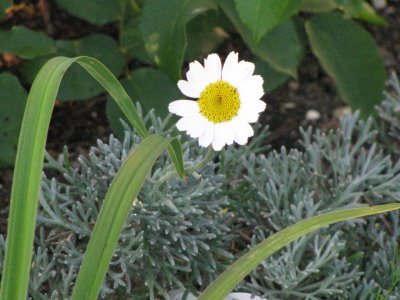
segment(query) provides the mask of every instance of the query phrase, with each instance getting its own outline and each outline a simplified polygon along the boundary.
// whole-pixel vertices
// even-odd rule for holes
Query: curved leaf
[[[231,291],[262,261],[266,259],[279,250],[293,241],[311,232],[326,226],[332,224],[350,219],[362,217],[386,212],[394,210],[400,209],[400,203],[368,207],[349,209],[332,212],[310,218],[293,225],[274,234],[252,248],[235,262],[225,271],[210,285],[206,289],[197,300],[206,300],[210,299],[217,300],[222,300]]]
[[[2,0],[0,3],[0,20],[3,20],[6,15],[6,10],[12,6],[13,5],[13,1],[11,0]]]
[[[265,34],[275,27],[286,21],[296,12],[301,0],[278,0],[280,1],[272,0],[234,0],[241,19],[245,23],[252,33],[252,39],[255,44],[257,44]]]
[[[142,68],[134,70],[126,79],[121,80],[122,85],[135,103],[139,102],[145,113],[149,112],[153,108],[155,111],[156,115],[164,118],[168,113],[168,103],[176,99],[181,95],[176,85],[169,77],[159,70],[152,68]],[[118,107],[118,105],[113,101],[108,101],[106,107],[107,117],[114,133],[119,137],[123,138],[123,129],[119,119],[124,119],[124,114]]]
[[[307,21],[305,25],[312,51],[316,55],[325,71],[335,80],[341,97],[354,109],[359,109],[364,117],[374,112],[374,106],[382,101],[382,92],[384,88],[385,72],[383,59],[379,52],[377,45],[370,34],[352,20],[345,19],[338,13],[327,13],[317,15]]]
[[[83,259],[73,292],[72,300],[91,299],[97,299],[99,292],[121,232],[128,216],[134,199],[136,198],[145,179],[157,158],[166,147],[170,141],[158,135],[151,135],[140,143],[135,150],[130,153],[124,162],[110,186],[102,206]]]
[[[89,22],[96,25],[103,25],[110,22],[118,20],[121,16],[121,11],[119,1],[99,0],[87,0],[83,1],[79,0],[56,0],[57,4],[64,8],[67,12],[73,15]]]
[[[55,42],[49,37],[45,34],[41,32],[37,32],[29,29],[23,26],[18,26],[11,28],[11,30],[0,30],[0,53],[8,52],[19,57],[27,59],[32,59],[37,57],[42,56],[56,52]]]
[[[363,0],[335,0],[341,10],[343,10],[346,15],[362,20],[379,25],[388,25],[387,21],[382,17],[377,14],[371,5],[367,2]]]
[[[0,167],[11,166],[14,164],[19,133],[27,97],[27,93],[21,85],[16,77],[10,73],[6,72],[4,73],[0,73],[0,120],[1,124],[0,129]]]
[[[228,35],[222,27],[224,22],[226,19],[222,13],[214,10],[210,10],[200,15],[188,22],[186,27],[187,37],[187,46],[185,60],[191,61],[204,57],[210,53],[214,52],[228,37]]]
[[[255,67],[255,73],[258,74],[262,76],[264,80],[263,87],[265,92],[268,93],[285,83],[289,78],[289,75],[275,70],[269,64],[263,60],[262,61],[259,57],[254,61]]]
[[[333,10],[337,8],[337,4],[335,0],[301,0],[300,7],[299,5],[299,10],[302,11],[312,13],[318,13],[325,12]]]
[[[185,27],[187,22],[198,14],[206,11],[211,8],[215,8],[214,2],[209,0],[147,0],[144,4],[142,12],[142,17],[140,27],[142,31],[146,49],[149,55],[157,66],[173,80],[177,81],[180,77],[183,60],[187,42],[186,38]]]
[[[28,97],[19,139],[10,204],[10,213],[7,236],[6,250],[0,292],[0,299],[26,300],[34,236],[39,194],[43,165],[45,143],[54,102],[62,79],[68,68],[75,62],[79,63],[105,88],[118,104],[128,119],[143,137],[147,137],[148,133],[131,100],[111,71],[95,59],[88,57],[78,57],[74,58],[56,57],[45,64],[39,72],[33,84]],[[181,174],[181,166],[177,165],[177,173]],[[183,153],[171,153],[179,157]]]
[[[71,57],[80,56],[90,56],[102,62],[117,78],[123,70],[126,62],[123,54],[116,41],[108,35],[102,34],[92,34],[81,39],[72,41],[68,40],[58,40],[56,43],[60,55]],[[64,100],[82,100],[94,97],[104,91],[103,87],[78,65],[73,65],[68,71],[63,79],[58,96],[59,99]]]
[[[119,76],[123,70],[125,63],[125,58],[116,41],[108,35],[102,34],[92,34],[81,39],[75,40],[57,40],[55,44],[57,48],[57,56],[66,56],[70,57],[81,56],[90,56],[100,61],[108,67],[115,76]],[[68,70],[61,84],[60,90],[58,94],[58,98],[65,101],[72,100],[85,100],[96,96],[104,91],[104,88],[84,70],[79,65],[73,65]],[[20,69],[25,81],[32,83],[39,70],[47,61],[56,55],[38,57],[33,60],[23,62]]]
[[[293,77],[297,77],[297,69],[304,55],[304,44],[296,29],[295,21],[289,20],[281,24],[262,37],[258,45],[253,42],[251,33],[240,18],[233,1],[227,0],[220,0],[219,2],[220,6],[239,32],[245,42],[254,54],[266,61],[272,68],[279,72],[284,73]]]
[[[139,27],[140,18],[136,17],[131,19],[121,28],[120,37],[120,46],[122,50],[130,56],[148,64],[153,64],[152,59],[146,51],[145,47],[145,43],[142,34],[142,32]]]

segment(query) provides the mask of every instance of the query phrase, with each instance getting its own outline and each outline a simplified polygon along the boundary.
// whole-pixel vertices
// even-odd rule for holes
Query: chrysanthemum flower
[[[253,75],[254,69],[254,64],[246,61],[238,61],[238,54],[232,51],[226,59],[223,68],[218,54],[211,54],[204,60],[204,67],[197,61],[190,63],[189,70],[186,74],[188,80],[179,80],[178,86],[182,93],[188,97],[198,100],[176,100],[169,104],[170,112],[182,117],[175,126],[181,131],[185,131],[189,136],[199,139],[200,146],[207,147],[211,144],[214,150],[220,151],[226,145],[231,145],[234,141],[241,145],[247,144],[248,138],[255,134],[249,123],[256,122],[261,112],[265,110],[266,104],[259,99],[264,95],[262,77],[258,75]]]

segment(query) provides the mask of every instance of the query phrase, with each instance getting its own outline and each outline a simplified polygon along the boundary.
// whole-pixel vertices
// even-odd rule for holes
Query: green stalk
[[[76,282],[72,297],[72,300],[86,300],[97,299],[99,292],[121,232],[132,206],[133,201],[137,196],[146,177],[157,158],[166,147],[170,141],[157,135],[153,135],[145,139],[127,158],[124,162],[113,181],[109,189],[101,209],[84,257]]]
[[[291,242],[313,231],[332,224],[350,219],[372,215],[390,211],[400,209],[400,203],[390,204],[369,207],[349,209],[331,212],[322,215],[309,218],[280,231],[271,236],[252,248],[235,262],[214,281],[208,286],[197,300],[222,300],[230,292],[255,268],[264,260]]]
[[[12,188],[5,257],[0,293],[0,299],[26,300],[28,284],[37,211],[39,190],[43,165],[44,149],[50,118],[58,88],[60,84],[62,76],[53,76],[64,72],[73,63],[62,58],[54,58],[51,64],[46,64],[36,78],[28,97],[19,140]]]

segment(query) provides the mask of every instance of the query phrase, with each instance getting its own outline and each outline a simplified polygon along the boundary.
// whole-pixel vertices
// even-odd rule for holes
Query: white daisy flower
[[[211,144],[214,150],[219,151],[226,145],[231,145],[234,141],[241,145],[246,144],[249,137],[253,136],[254,132],[249,123],[256,122],[261,112],[265,110],[266,104],[260,100],[264,93],[262,76],[254,75],[254,64],[246,61],[238,61],[238,54],[232,51],[226,59],[223,68],[218,54],[211,54],[204,60],[204,67],[197,61],[190,63],[189,70],[186,74],[188,80],[179,80],[178,86],[182,93],[188,97],[199,100],[176,100],[169,104],[170,112],[182,117],[176,124],[178,130],[186,132],[189,136],[199,139],[200,146],[207,147]]]

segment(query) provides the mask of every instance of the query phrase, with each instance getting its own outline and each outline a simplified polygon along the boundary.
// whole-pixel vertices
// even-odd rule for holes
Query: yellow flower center
[[[228,83],[221,80],[210,84],[204,89],[199,98],[198,102],[200,109],[200,113],[210,121],[215,123],[219,123],[231,120],[237,113],[240,107],[240,97],[239,93],[235,87]]]

